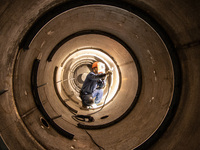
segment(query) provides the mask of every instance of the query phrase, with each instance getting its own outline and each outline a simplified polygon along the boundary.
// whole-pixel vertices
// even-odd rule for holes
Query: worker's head
[[[93,72],[97,74],[104,73],[105,73],[105,64],[101,62],[94,62],[92,66]]]

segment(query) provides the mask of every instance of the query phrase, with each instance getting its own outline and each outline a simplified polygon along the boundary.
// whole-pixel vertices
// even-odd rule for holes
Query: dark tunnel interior
[[[138,150],[149,149],[155,150],[166,149],[184,150],[200,148],[199,140],[200,136],[200,108],[199,94],[200,82],[199,76],[200,72],[200,41],[200,2],[183,0],[174,1],[120,0],[39,0],[32,1],[16,0],[1,0],[0,5],[0,48],[1,79],[0,86],[0,114],[1,118],[0,133],[0,149],[55,149],[64,150],[68,149],[109,150],[134,149]],[[105,71],[112,70],[112,74],[107,77],[102,100],[99,104],[93,104],[90,109],[82,109],[82,102],[80,96],[80,90],[87,75],[91,70],[91,66],[96,61],[105,63]]]

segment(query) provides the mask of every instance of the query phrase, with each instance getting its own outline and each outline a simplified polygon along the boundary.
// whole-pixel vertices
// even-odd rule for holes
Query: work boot
[[[92,106],[81,105],[83,106],[79,109],[86,110],[88,110],[92,108]]]

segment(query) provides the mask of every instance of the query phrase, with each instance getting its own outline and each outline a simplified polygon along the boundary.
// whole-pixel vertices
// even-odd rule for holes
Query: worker
[[[83,108],[87,108],[87,106],[90,106],[95,103],[95,104],[99,104],[103,96],[103,89],[105,86],[105,77],[108,75],[112,74],[112,71],[108,70],[106,74],[105,71],[105,64],[104,64],[100,62],[94,62],[92,66],[92,72],[89,73],[86,78],[81,89],[80,93],[80,97],[82,101],[82,106]]]

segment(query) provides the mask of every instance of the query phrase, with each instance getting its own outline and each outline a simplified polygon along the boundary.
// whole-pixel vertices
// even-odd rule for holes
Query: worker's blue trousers
[[[95,98],[95,102],[94,100],[95,104],[101,103],[100,102],[103,96],[103,89],[97,89],[92,93],[92,97]]]

